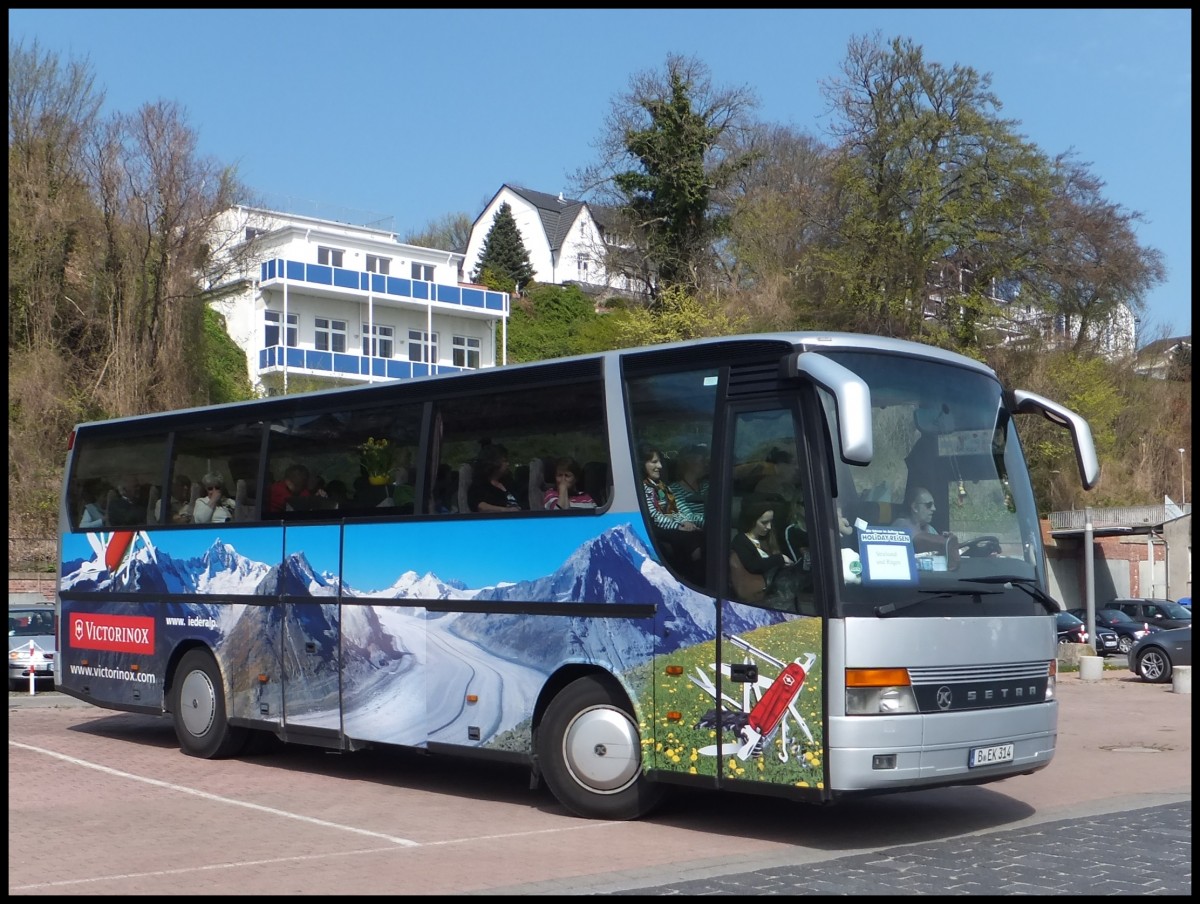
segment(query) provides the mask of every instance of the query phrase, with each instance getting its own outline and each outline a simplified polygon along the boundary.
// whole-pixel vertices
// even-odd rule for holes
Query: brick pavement
[[[814,864],[796,864],[603,893],[611,895],[779,895],[806,894],[869,895],[1034,895],[1052,894],[1101,895],[1189,895],[1192,891],[1191,800],[1142,809],[1046,823],[1024,828],[850,855]]]

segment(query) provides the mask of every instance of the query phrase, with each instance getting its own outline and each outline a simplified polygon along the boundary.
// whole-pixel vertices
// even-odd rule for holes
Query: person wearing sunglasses
[[[204,492],[196,501],[193,511],[193,523],[223,522],[233,520],[234,510],[234,502],[226,495],[223,480],[218,474],[209,473],[205,475],[202,484]]]
[[[914,540],[914,549],[916,553],[931,552],[957,560],[958,548],[958,540],[952,533],[939,531],[932,523],[937,510],[936,503],[931,492],[923,486],[915,486],[910,488],[905,501],[905,515],[895,520],[892,526],[906,531],[912,535]]]

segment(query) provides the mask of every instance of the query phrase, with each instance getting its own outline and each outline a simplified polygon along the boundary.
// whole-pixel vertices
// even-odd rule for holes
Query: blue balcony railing
[[[343,353],[288,347],[286,351],[286,367],[290,370],[354,379],[364,379],[372,377],[391,379],[407,379],[434,374],[458,373],[468,369],[446,364],[432,364]],[[260,373],[285,367],[285,349],[281,346],[272,346],[258,350],[258,366]]]
[[[378,297],[415,302],[435,302],[460,306],[494,314],[499,317],[508,315],[508,294],[481,288],[444,284],[347,269],[280,258],[273,258],[260,263],[260,283],[265,286],[280,281],[374,293]]]

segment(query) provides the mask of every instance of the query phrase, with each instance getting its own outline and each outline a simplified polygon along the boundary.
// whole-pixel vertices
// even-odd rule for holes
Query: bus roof
[[[479,380],[482,375],[540,370],[549,367],[569,367],[573,364],[680,351],[693,352],[710,346],[773,343],[786,343],[801,351],[819,352],[823,350],[873,350],[891,354],[931,359],[977,370],[994,377],[994,371],[983,363],[956,352],[909,340],[851,332],[781,331],[708,337],[619,349],[537,361],[503,365],[480,370],[464,371],[328,388],[298,393],[136,415],[132,416],[77,423],[76,429],[118,424],[127,425],[143,420],[149,422],[165,418],[236,409],[244,405],[256,411],[262,406],[276,404],[289,405],[304,400],[344,394],[349,398],[358,393],[374,394],[387,387],[393,390],[400,386],[422,386],[460,379]]]

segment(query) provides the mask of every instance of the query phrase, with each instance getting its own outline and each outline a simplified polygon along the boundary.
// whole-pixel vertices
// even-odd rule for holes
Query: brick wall
[[[55,589],[56,575],[49,573],[9,573],[9,592],[34,592],[41,593],[48,601],[53,601]]]

